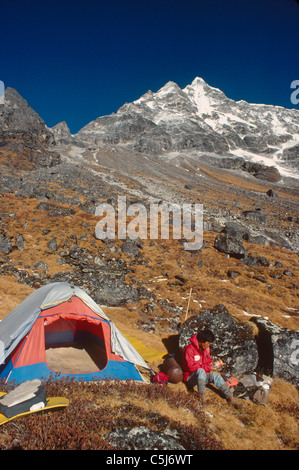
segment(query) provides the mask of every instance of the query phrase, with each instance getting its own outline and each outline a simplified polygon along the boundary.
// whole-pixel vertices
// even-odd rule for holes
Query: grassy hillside
[[[244,242],[247,252],[253,255],[266,257],[270,264],[266,267],[251,267],[214,249],[215,231],[204,231],[204,248],[198,252],[185,251],[180,240],[142,240],[137,256],[128,255],[121,250],[121,240],[109,244],[94,238],[94,231],[98,218],[83,208],[91,199],[88,189],[88,183],[56,178],[40,184],[51,197],[49,201],[58,211],[39,209],[41,200],[36,196],[17,195],[17,190],[1,192],[1,236],[11,241],[11,251],[0,255],[0,320],[4,317],[33,291],[59,274],[66,277],[75,273],[84,288],[90,288],[85,274],[89,268],[100,270],[103,265],[110,276],[117,276],[122,269],[125,284],[144,289],[147,294],[134,301],[127,301],[115,306],[102,305],[103,309],[125,335],[129,335],[157,354],[148,364],[157,371],[164,355],[175,349],[177,335],[185,319],[189,296],[192,288],[188,316],[197,314],[220,303],[225,305],[230,313],[246,323],[255,315],[266,317],[276,325],[290,329],[298,329],[299,322],[298,297],[299,275],[298,254],[279,247],[260,245]],[[153,384],[103,383],[89,385],[61,382],[46,384],[48,396],[62,395],[70,399],[70,406],[63,411],[35,414],[0,427],[0,448],[47,449],[111,449],[107,436],[111,429],[144,426],[155,432],[175,433],[178,442],[187,449],[270,449],[277,450],[298,449],[298,393],[296,387],[275,377],[268,405],[264,408],[246,400],[241,411],[230,407],[214,390],[208,390],[207,403],[204,407],[199,403],[195,394],[189,394],[182,383],[161,388]],[[298,192],[281,187],[275,188],[279,198],[274,201],[264,197],[265,183],[252,179],[246,179],[224,172],[212,172],[205,170],[210,179],[189,194],[185,186],[174,180],[173,185],[183,195],[202,203],[208,208],[240,212],[261,203],[273,225],[296,229],[296,222],[288,221],[297,217]],[[103,197],[102,201],[118,193],[114,185]],[[70,260],[70,253],[76,247],[82,258]],[[2,167],[2,178],[10,179],[10,169]],[[30,177],[21,169],[18,174],[19,180]],[[56,243],[54,251],[48,245],[54,238]],[[78,201],[71,205],[65,202],[66,198]],[[229,277],[229,271],[237,272],[237,277]],[[127,188],[134,183],[126,178]],[[256,327],[250,322],[254,334]],[[22,235],[22,245],[17,241]]]

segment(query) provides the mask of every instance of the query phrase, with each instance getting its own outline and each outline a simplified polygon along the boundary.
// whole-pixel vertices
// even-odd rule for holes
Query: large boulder
[[[239,240],[244,240],[249,241],[251,238],[250,230],[245,226],[242,224],[235,222],[227,221],[229,222],[226,222],[223,229],[222,228],[222,232],[230,236],[231,237],[236,238]]]
[[[214,246],[218,251],[229,255],[234,258],[240,259],[244,258],[246,254],[246,250],[243,244],[241,239],[238,238],[227,233],[217,235],[215,239]]]
[[[279,181],[280,177],[279,171],[273,166],[267,166],[259,163],[247,161],[242,165],[242,170],[247,172],[251,174],[258,179],[264,180],[272,182],[276,182]],[[249,136],[247,136],[243,139],[246,140],[247,138],[247,145],[250,138]],[[252,136],[251,138],[254,139]]]
[[[195,316],[192,316],[183,323],[179,336],[179,346],[181,350],[189,343],[189,339],[200,330],[207,328],[211,330],[215,336],[215,340],[211,346],[211,355],[215,358],[221,358],[225,364],[222,372],[238,376],[253,372],[258,364],[258,351],[253,331],[249,325],[240,322],[232,316],[224,305],[216,305],[215,307],[206,310]]]
[[[273,324],[268,320],[261,317],[259,317],[252,319],[259,329],[259,333],[257,337],[257,343],[259,351],[259,367],[273,377],[279,377],[296,385],[299,383],[299,331],[279,327]]]

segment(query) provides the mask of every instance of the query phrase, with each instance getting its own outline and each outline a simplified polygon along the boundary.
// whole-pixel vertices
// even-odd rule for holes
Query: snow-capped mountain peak
[[[162,156],[169,152],[185,153],[189,151],[195,152],[199,158],[203,155],[234,157],[238,156],[270,166],[275,165],[281,173],[294,174],[294,170],[299,170],[299,111],[295,109],[288,109],[277,106],[247,103],[246,101],[235,101],[226,96],[220,89],[210,86],[201,77],[196,77],[191,84],[182,89],[176,83],[169,81],[156,92],[149,91],[133,102],[124,104],[115,114],[98,118],[87,125],[76,134],[75,140],[94,144],[112,142],[130,147],[140,152]]]
[[[168,81],[163,87],[159,89],[157,93],[161,99],[164,96],[168,95],[170,93],[176,93],[180,91],[180,87],[174,82],[172,81]]]

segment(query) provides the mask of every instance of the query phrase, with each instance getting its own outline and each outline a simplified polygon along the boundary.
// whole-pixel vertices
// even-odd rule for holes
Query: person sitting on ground
[[[226,398],[227,402],[239,408],[239,400],[235,398],[221,375],[217,372],[210,355],[210,345],[214,340],[214,333],[208,329],[204,329],[193,335],[190,339],[190,343],[184,348],[183,355],[183,367],[184,375],[183,379],[188,389],[192,389],[193,387],[197,386],[199,396],[202,402],[205,402],[206,385],[213,384],[222,394]]]

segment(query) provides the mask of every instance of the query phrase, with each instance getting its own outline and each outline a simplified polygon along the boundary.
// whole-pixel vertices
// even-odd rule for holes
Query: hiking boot
[[[244,405],[238,398],[236,398],[232,395],[231,395],[226,398],[227,403],[231,405],[235,408],[237,409],[241,409]]]

